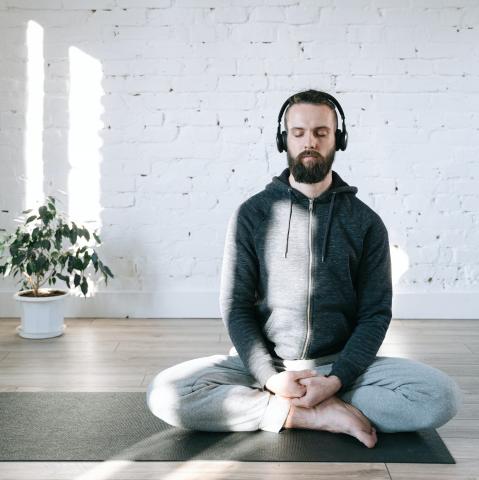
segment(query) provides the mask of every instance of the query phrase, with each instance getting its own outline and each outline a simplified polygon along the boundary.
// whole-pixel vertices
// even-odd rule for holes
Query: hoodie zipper
[[[302,354],[300,359],[304,359],[307,348],[309,341],[311,326],[311,303],[312,281],[313,281],[312,274],[313,254],[312,243],[312,217],[313,205],[314,199],[309,199],[309,276],[308,293],[307,316],[307,332]]]

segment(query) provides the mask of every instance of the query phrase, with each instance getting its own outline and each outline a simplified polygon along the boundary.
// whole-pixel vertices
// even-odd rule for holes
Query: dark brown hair
[[[338,127],[338,119],[334,103],[323,95],[319,91],[310,89],[305,91],[299,92],[292,96],[288,106],[284,113],[284,119],[285,129],[287,132],[287,114],[290,107],[294,104],[304,103],[318,105],[323,104],[329,106],[333,110],[335,118],[335,129],[339,128]]]

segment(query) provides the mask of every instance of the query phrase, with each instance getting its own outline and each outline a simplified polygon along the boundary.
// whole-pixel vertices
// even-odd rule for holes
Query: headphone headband
[[[318,91],[314,91],[326,100],[330,101],[338,110],[342,120],[342,130],[336,129],[336,150],[346,150],[348,136],[345,123],[345,116],[342,107],[336,98],[326,92]],[[277,147],[280,152],[286,151],[286,140],[287,132],[285,131],[281,132],[281,121],[283,114],[287,107],[291,105],[291,99],[298,94],[294,94],[287,99],[282,106],[278,115],[277,138]],[[304,93],[303,91],[298,93]]]

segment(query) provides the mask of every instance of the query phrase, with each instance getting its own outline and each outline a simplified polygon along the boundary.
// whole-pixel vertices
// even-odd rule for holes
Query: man
[[[288,167],[263,190],[242,203],[231,216],[226,235],[221,281],[220,303],[222,317],[234,346],[228,355],[215,355],[187,361],[160,372],[148,386],[147,401],[152,412],[170,424],[191,429],[217,431],[265,430],[275,432],[290,428],[303,428],[348,433],[371,449],[377,442],[376,430],[387,432],[410,431],[442,425],[455,415],[462,400],[458,385],[442,371],[410,359],[376,356],[391,320],[392,283],[388,233],[380,216],[356,197],[357,188],[348,185],[331,169],[336,151],[347,148],[347,135],[343,110],[336,99],[327,93],[310,90],[291,96],[283,106],[278,119],[277,145],[280,151],[287,150]],[[281,116],[285,108],[285,131],[280,133]],[[339,129],[335,106],[342,116],[342,130]]]

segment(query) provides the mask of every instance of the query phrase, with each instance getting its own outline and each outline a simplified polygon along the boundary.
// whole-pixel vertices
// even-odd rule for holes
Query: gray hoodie
[[[356,197],[357,188],[349,185],[333,170],[331,187],[313,200],[288,184],[290,171],[287,167],[279,177],[275,176],[265,189],[246,200],[233,212],[227,228],[221,276],[220,307],[222,318],[235,348],[246,367],[264,388],[269,377],[277,373],[272,358],[290,360],[311,359],[337,353],[330,375],[336,375],[342,381],[341,394],[372,363],[383,341],[391,319],[392,290],[390,253],[387,229],[378,214]]]

